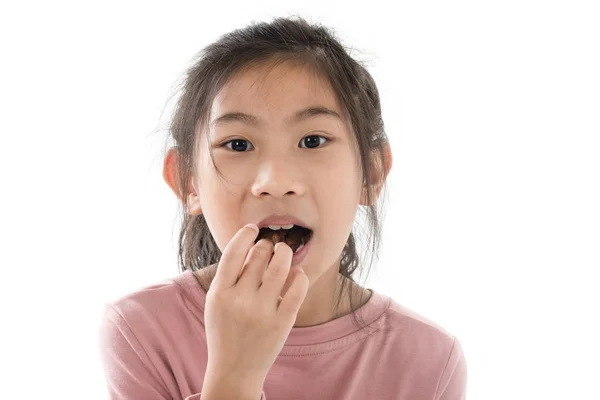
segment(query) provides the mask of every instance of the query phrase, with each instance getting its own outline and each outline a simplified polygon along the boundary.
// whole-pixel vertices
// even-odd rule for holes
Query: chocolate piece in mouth
[[[282,228],[281,230],[274,231],[267,227],[261,228],[257,237],[254,243],[255,243],[264,238],[271,240],[275,244],[284,240],[291,248],[295,252],[302,243],[306,244],[312,235],[312,230],[300,226],[294,225],[292,229],[287,230]]]

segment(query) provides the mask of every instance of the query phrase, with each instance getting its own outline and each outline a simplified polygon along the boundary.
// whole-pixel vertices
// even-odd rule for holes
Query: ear
[[[367,190],[366,185],[363,185],[360,198],[360,205],[371,206],[378,197],[382,189],[386,179],[392,167],[393,161],[391,150],[389,143],[384,144],[383,160],[378,150],[374,150],[371,161],[370,176],[369,175],[373,196],[373,202],[369,203],[367,197]]]
[[[178,153],[176,146],[169,149],[166,155],[163,167],[163,178],[168,185],[180,201],[183,201],[182,192],[179,187]],[[192,178],[190,178],[189,186],[191,189],[187,199],[187,210],[189,214],[197,215],[202,213],[199,197]]]

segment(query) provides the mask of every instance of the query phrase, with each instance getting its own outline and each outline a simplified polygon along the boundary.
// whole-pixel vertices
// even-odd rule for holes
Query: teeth
[[[268,225],[268,227],[272,230],[279,230],[282,228],[287,230],[292,228],[294,225],[295,224],[291,224],[287,225]]]

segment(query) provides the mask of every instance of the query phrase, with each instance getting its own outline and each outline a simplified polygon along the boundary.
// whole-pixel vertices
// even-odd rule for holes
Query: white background
[[[598,269],[600,265],[600,15],[597,1],[477,1],[361,2],[306,1],[296,2],[123,2],[5,2],[0,7],[1,242],[0,378],[2,398],[107,399],[96,339],[103,305],[142,287],[176,275],[177,200],[163,180],[161,154],[174,86],[196,52],[223,34],[252,22],[295,13],[334,28],[345,44],[357,50],[354,55],[367,63],[379,87],[386,126],[394,156],[382,253],[366,284],[436,322],[460,338],[468,361],[468,400],[600,398],[599,376]]]

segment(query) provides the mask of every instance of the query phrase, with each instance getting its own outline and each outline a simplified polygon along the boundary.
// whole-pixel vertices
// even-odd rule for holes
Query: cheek
[[[210,165],[210,170],[222,191],[226,188],[230,191],[240,190],[240,185],[246,184],[252,180],[256,173],[256,162],[251,156],[227,153],[223,151],[217,151],[214,156],[215,166]]]
[[[360,192],[361,182],[361,172],[354,159],[348,154],[344,153],[342,157],[336,157],[334,161],[329,164],[327,169],[328,173],[328,179],[332,185],[332,189],[334,188],[349,201],[353,201],[356,194]]]
[[[212,235],[219,248],[223,251],[225,247],[240,227],[236,227],[241,219],[239,212],[240,208],[239,197],[233,195],[227,184],[223,183],[218,179],[205,179],[204,184],[205,190],[201,199],[202,212]]]
[[[233,222],[225,222],[217,216],[217,220],[211,220],[211,223],[209,223],[209,227],[213,237],[218,247],[223,252],[225,248],[237,232],[238,231],[234,229],[235,227]]]
[[[331,240],[337,241],[331,245],[340,245],[342,249],[352,229],[358,209],[360,198],[360,186],[358,182],[358,177],[347,174],[339,173],[335,182],[331,182],[328,186],[322,188],[320,200],[320,207],[319,214],[324,220],[324,227],[326,232],[330,232]]]

